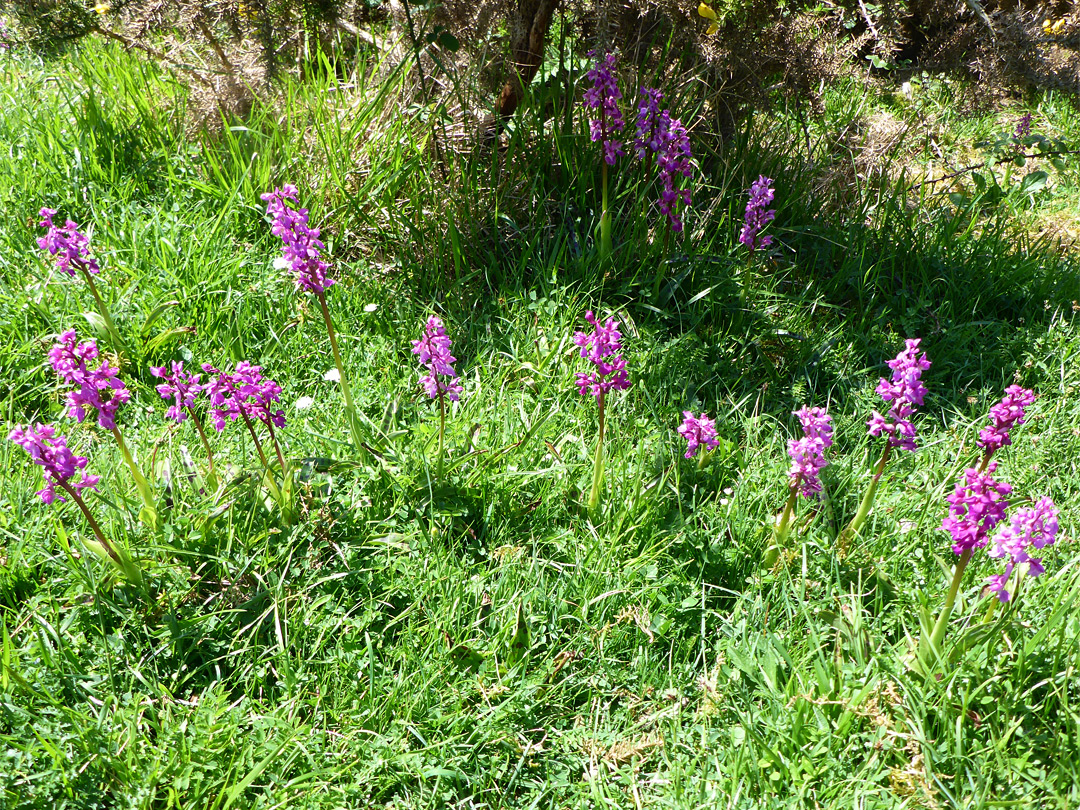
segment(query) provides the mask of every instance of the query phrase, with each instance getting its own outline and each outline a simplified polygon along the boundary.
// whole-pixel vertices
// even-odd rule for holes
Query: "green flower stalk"
[[[88,463],[88,458],[74,455],[67,446],[65,437],[56,435],[54,425],[39,424],[34,426],[18,427],[11,431],[8,438],[26,450],[35,463],[43,467],[46,486],[36,493],[46,505],[58,500],[62,502],[66,499],[56,493],[57,486],[76,504],[86,519],[97,541],[84,541],[89,548],[116,566],[133,584],[140,585],[143,581],[141,571],[122,547],[109,540],[80,494],[83,489],[96,489],[100,479],[83,472]],[[75,479],[75,473],[79,471],[79,479]]]
[[[63,227],[57,225],[52,221],[57,211],[49,208],[42,208],[39,213],[42,218],[38,226],[47,228],[46,236],[36,239],[41,249],[56,257],[56,267],[73,278],[78,271],[87,283],[106,328],[110,339],[117,351],[121,351],[126,347],[96,286],[92,276],[100,273],[100,267],[96,261],[88,255],[89,247],[89,238],[79,231],[77,223],[67,219]]]
[[[309,226],[309,209],[298,208],[298,190],[294,185],[286,184],[260,197],[267,203],[267,215],[273,218],[272,233],[284,241],[283,254],[274,264],[289,271],[293,277],[297,290],[313,293],[317,297],[329,338],[342,392],[350,434],[357,450],[364,446],[363,435],[325,296],[326,290],[335,284],[336,280],[327,276],[329,265],[320,256],[326,245],[320,239],[320,229]]]
[[[892,445],[886,444],[879,459],[870,482],[865,492],[855,515],[838,539],[838,550],[841,555],[845,554],[851,541],[860,531],[872,510],[882,475],[886,464],[890,456]]]
[[[576,332],[573,341],[580,349],[580,355],[594,365],[593,371],[576,373],[576,384],[581,395],[590,395],[596,398],[599,416],[599,433],[593,461],[593,475],[588,505],[589,515],[596,516],[599,506],[604,464],[605,413],[606,395],[610,390],[627,390],[630,386],[625,359],[622,355],[621,334],[618,329],[620,322],[611,317],[601,326],[592,311],[587,311],[585,317],[586,321],[595,328],[591,333]]]
[[[605,404],[605,393],[602,389],[597,397],[599,419],[597,444],[594,452],[592,481],[587,506],[590,515],[596,515],[599,506],[604,467]]]
[[[833,444],[833,429],[831,416],[822,408],[805,406],[793,413],[799,418],[803,433],[801,438],[788,440],[788,454],[793,463],[789,471],[789,494],[780,518],[774,528],[773,544],[767,552],[764,562],[766,567],[772,567],[779,557],[780,549],[786,545],[791,523],[799,494],[808,499],[819,497],[822,491],[820,472],[828,464],[823,452]]]
[[[584,92],[584,107],[599,111],[599,116],[590,120],[590,141],[602,143],[603,161],[601,168],[602,206],[600,225],[600,253],[602,260],[610,257],[612,250],[611,215],[608,190],[609,166],[614,166],[619,155],[626,155],[622,142],[614,138],[615,133],[622,130],[625,124],[617,103],[623,96],[618,88],[614,73],[617,62],[617,55],[608,53],[602,56],[598,50],[589,52],[589,57],[597,60],[586,76],[594,85]]]
[[[327,304],[324,292],[320,291],[317,296],[331,345],[332,351],[344,402],[350,435],[356,448],[360,448],[364,445],[363,432],[361,428],[345,370],[335,331]]]
[[[444,469],[444,441],[446,406],[446,401],[458,401],[463,389],[454,365],[457,359],[450,354],[452,343],[445,330],[442,320],[433,314],[426,323],[421,338],[412,342],[412,352],[418,356],[425,369],[421,373],[420,383],[425,393],[429,398],[438,400],[440,411],[436,479],[442,482]]]
[[[600,225],[601,244],[600,253],[602,259],[607,259],[613,253],[613,245],[608,185],[609,167],[606,161],[602,166],[601,176],[602,194],[602,209]]]
[[[904,350],[887,363],[893,372],[890,381],[880,377],[876,391],[891,407],[885,416],[874,409],[871,419],[867,422],[869,435],[876,438],[884,436],[887,440],[874,474],[854,518],[838,539],[838,550],[841,555],[845,553],[852,540],[860,531],[870,515],[883,471],[894,447],[913,452],[917,448],[915,428],[911,420],[917,406],[921,406],[927,391],[921,380],[921,374],[932,365],[924,353],[919,353],[921,339],[907,339]]]
[[[143,506],[140,512],[140,519],[156,531],[160,531],[161,527],[152,487],[141,471],[126,443],[115,420],[115,415],[121,405],[130,401],[130,393],[123,381],[118,378],[119,371],[106,359],[94,370],[87,364],[98,358],[100,353],[95,341],[90,340],[79,343],[75,330],[67,330],[49,352],[50,363],[62,382],[72,386],[66,395],[67,414],[80,423],[92,412],[96,413],[98,426],[111,432],[136,484]]]

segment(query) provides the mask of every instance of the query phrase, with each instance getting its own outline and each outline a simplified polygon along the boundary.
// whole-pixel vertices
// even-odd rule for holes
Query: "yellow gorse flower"
[[[1059,36],[1065,33],[1071,21],[1070,17],[1064,17],[1056,21],[1048,19],[1044,21],[1042,27],[1044,34],[1055,36]]]
[[[698,8],[698,14],[702,17],[711,21],[706,31],[706,35],[713,35],[719,28],[719,18],[715,11],[710,6],[701,1]]]

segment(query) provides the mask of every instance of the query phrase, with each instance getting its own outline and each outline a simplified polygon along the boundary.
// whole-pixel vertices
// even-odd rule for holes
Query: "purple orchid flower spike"
[[[57,501],[64,502],[65,498],[55,493],[58,486],[70,494],[85,489],[96,489],[100,479],[83,472],[89,460],[82,456],[76,456],[67,446],[65,437],[56,435],[55,426],[40,423],[32,426],[14,428],[7,438],[22,447],[36,464],[43,468],[46,486],[36,493],[46,505]],[[80,475],[79,480],[72,480],[78,471]]]
[[[750,186],[749,197],[744,216],[744,225],[738,240],[747,247],[752,254],[756,250],[768,247],[773,241],[771,235],[759,235],[760,231],[769,223],[775,219],[776,212],[768,207],[773,203],[775,192],[772,186],[774,180],[762,175]]]
[[[116,430],[115,416],[120,406],[130,401],[130,392],[118,377],[119,370],[111,366],[108,360],[103,360],[96,369],[90,369],[86,363],[99,358],[99,351],[95,341],[91,340],[79,343],[75,330],[69,330],[61,334],[59,342],[49,351],[50,363],[62,382],[74,387],[67,394],[68,415],[81,424],[90,411],[96,412],[99,426],[108,430]]]
[[[55,209],[42,208],[39,213],[42,218],[38,225],[47,229],[46,236],[37,238],[37,242],[41,249],[56,257],[56,267],[68,275],[74,277],[78,268],[92,274],[99,274],[100,268],[96,261],[89,257],[89,238],[79,230],[78,224],[69,219],[61,226],[56,225],[53,220],[57,213]]]
[[[990,409],[991,425],[980,432],[978,444],[984,449],[985,457],[988,458],[1000,448],[1011,444],[1010,431],[1016,425],[1024,424],[1026,416],[1026,409],[1036,401],[1034,392],[1016,385],[1007,387],[1005,397]]]
[[[1005,573],[989,576],[985,583],[986,591],[995,593],[1000,602],[1007,602],[1012,598],[1006,587],[1010,576],[1015,568],[1023,566],[1029,576],[1036,577],[1045,572],[1041,558],[1030,557],[1029,549],[1041,549],[1054,543],[1059,529],[1059,513],[1053,501],[1046,496],[1035,501],[1031,508],[1020,508],[1013,514],[1010,524],[999,529],[993,538],[988,555],[993,558],[1006,559]]]
[[[453,365],[457,359],[451,355],[451,340],[447,335],[442,320],[433,314],[427,321],[421,338],[412,342],[412,351],[426,368],[426,373],[421,374],[420,382],[427,396],[433,399],[445,397],[451,401],[458,401],[462,392],[462,386]],[[448,378],[444,380],[439,377]]]
[[[337,282],[327,276],[329,266],[320,256],[326,245],[320,240],[320,229],[309,226],[309,212],[307,208],[292,207],[299,205],[297,188],[289,183],[261,196],[267,204],[267,214],[273,218],[272,233],[282,239],[284,244],[282,263],[293,275],[297,288],[320,295]]]
[[[696,418],[690,410],[683,412],[684,420],[677,430],[678,434],[687,440],[687,449],[683,457],[689,459],[696,455],[701,445],[705,446],[707,450],[714,450],[719,444],[714,420],[709,418],[703,413]]]
[[[919,354],[920,339],[908,339],[904,350],[887,364],[893,371],[891,382],[881,378],[876,390],[885,402],[892,404],[886,417],[874,410],[867,424],[870,435],[876,437],[887,435],[889,446],[911,451],[915,450],[917,446],[915,441],[916,431],[910,419],[917,406],[921,406],[927,390],[921,381],[921,373],[932,365],[924,353]]]
[[[194,405],[204,388],[200,383],[201,374],[190,374],[184,371],[183,361],[173,361],[170,369],[166,367],[150,367],[151,375],[165,381],[155,387],[162,399],[174,401],[166,413],[167,418],[179,423],[188,418],[188,412]]]
[[[824,456],[824,450],[833,445],[831,417],[823,408],[805,406],[794,413],[799,418],[804,434],[802,438],[789,440],[788,454],[793,463],[789,471],[790,486],[806,498],[817,497],[821,492],[820,472],[828,463]]]
[[[580,347],[580,356],[593,364],[593,371],[576,373],[576,383],[580,394],[593,396],[599,399],[603,395],[612,390],[627,390],[630,386],[625,359],[622,355],[621,334],[618,328],[621,323],[610,316],[604,324],[600,324],[591,310],[585,313],[585,320],[595,328],[592,333],[576,332],[573,339],[575,344]]]
[[[602,56],[598,51],[591,51],[588,56],[596,60],[594,65],[585,76],[594,84],[584,93],[584,103],[587,108],[599,111],[599,116],[590,120],[590,140],[601,143],[605,162],[609,165],[614,165],[618,156],[626,154],[622,142],[614,138],[614,134],[622,130],[626,126],[617,102],[623,97],[617,86],[614,72],[618,61],[615,54],[608,53]]]

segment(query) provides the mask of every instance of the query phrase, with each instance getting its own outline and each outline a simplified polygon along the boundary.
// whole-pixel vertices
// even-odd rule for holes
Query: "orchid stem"
[[[283,477],[285,476],[287,468],[286,462],[272,426],[271,424],[267,423],[266,425],[282,471]]]
[[[743,271],[742,286],[740,293],[740,308],[744,308],[747,300],[750,283],[750,277],[753,260],[753,251],[751,250],[748,252],[746,264]]]
[[[653,293],[653,301],[658,304],[661,286],[666,274],[667,259],[670,233],[670,228],[664,230],[662,253],[654,282]]]
[[[846,552],[849,544],[862,528],[866,521],[872,509],[876,494],[885,465],[891,453],[891,445],[887,442],[876,468],[875,473],[866,491],[855,516],[838,538],[838,552],[842,557]]]
[[[201,421],[195,413],[189,409],[188,412],[192,419],[200,436],[202,442],[207,453],[209,466],[208,476],[214,476],[214,463],[213,454],[208,439]]]
[[[594,516],[598,508],[600,499],[600,490],[603,476],[604,458],[603,448],[605,429],[605,392],[601,390],[598,398],[599,416],[599,433],[594,458],[594,463],[592,485],[588,503],[589,515]]]
[[[936,657],[941,655],[941,647],[964,572],[972,555],[972,550],[968,549],[961,554],[956,563],[952,581],[945,602],[932,630],[928,643],[931,649]],[[920,643],[920,650],[924,647]]]
[[[438,445],[437,470],[437,480],[441,483],[443,479],[444,469],[443,451],[444,445],[445,413],[445,394],[440,390],[439,396],[440,414]]]
[[[329,338],[343,396],[350,433],[354,444],[357,449],[363,448],[363,437],[358,420],[352,396],[331,318],[325,297],[325,293],[320,291],[317,295]]]
[[[252,438],[260,458],[264,467],[269,473],[269,466],[267,458],[264,452],[260,441],[249,418],[246,414],[242,413],[242,417],[247,428]]]
[[[123,352],[127,349],[112,319],[109,311],[98,291],[92,275],[85,266],[79,265],[84,277],[87,282],[92,295],[96,302],[98,311],[104,321],[106,328],[115,347],[118,352]]]
[[[355,408],[345,372],[344,367],[331,317],[329,312],[324,293],[320,291],[318,298],[330,341],[336,367],[339,373],[339,381],[346,407],[351,410]]]
[[[601,259],[607,259],[612,254],[611,214],[609,208],[609,201],[608,182],[609,168],[607,162],[603,160],[601,181],[602,187],[602,211],[600,224],[601,240],[600,253]]]
[[[77,491],[65,482],[59,482],[64,491],[70,496],[82,512],[90,526],[97,540],[111,558],[118,566],[123,567],[123,561],[120,555],[111,542],[106,538],[102,529]]]

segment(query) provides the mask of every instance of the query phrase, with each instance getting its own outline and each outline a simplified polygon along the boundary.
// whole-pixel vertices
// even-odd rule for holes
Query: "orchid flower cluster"
[[[893,360],[887,363],[893,371],[891,381],[880,379],[876,391],[886,403],[891,403],[887,418],[874,409],[868,424],[869,434],[874,437],[886,435],[888,439],[887,446],[912,451],[916,450],[915,429],[910,420],[917,406],[922,406],[927,390],[921,381],[921,373],[930,368],[931,363],[926,358],[926,353],[918,354],[920,339],[908,339],[904,350]]]
[[[805,406],[793,414],[799,419],[803,432],[803,438],[789,440],[788,454],[793,463],[789,471],[790,488],[806,498],[818,497],[822,490],[820,479],[821,470],[828,464],[823,452],[833,444],[832,418],[823,408]]]
[[[38,225],[47,229],[45,236],[37,238],[37,242],[40,248],[56,258],[56,267],[69,276],[74,277],[79,269],[95,275],[100,273],[100,267],[96,261],[89,257],[89,238],[79,230],[79,225],[70,219],[66,220],[63,226],[56,225],[53,220],[58,211],[43,206],[39,213],[42,218]]]
[[[780,548],[786,541],[799,494],[808,499],[814,499],[820,496],[822,489],[820,473],[828,464],[824,451],[833,445],[832,417],[821,407],[804,406],[792,414],[800,421],[803,437],[788,441],[788,455],[792,462],[788,472],[789,492],[785,506],[774,528],[773,544],[766,555],[765,566],[772,566],[778,558]]]
[[[80,231],[77,223],[70,219],[66,220],[63,226],[58,225],[53,221],[58,211],[43,206],[39,211],[40,220],[37,226],[46,228],[46,234],[36,239],[41,250],[54,257],[56,268],[72,278],[81,273],[91,292],[110,338],[118,350],[122,349],[124,344],[114,324],[108,308],[100,294],[94,281],[94,276],[100,274],[100,267],[96,260],[89,256],[89,237]]]
[[[978,443],[983,450],[983,457],[979,467],[966,468],[963,480],[948,497],[949,511],[941,526],[952,538],[952,550],[957,555],[959,575],[974,552],[990,544],[989,557],[1006,561],[1004,574],[990,576],[985,583],[987,591],[994,593],[1004,603],[1012,597],[1006,585],[1014,569],[1021,565],[1032,578],[1044,572],[1041,559],[1029,556],[1029,549],[1038,550],[1054,543],[1058,528],[1058,512],[1052,500],[1045,497],[1036,499],[1031,507],[1017,509],[1010,522],[991,536],[991,532],[1004,522],[1013,487],[993,479],[999,464],[991,457],[1001,448],[1011,444],[1010,432],[1014,426],[1025,423],[1026,409],[1035,401],[1034,392],[1016,385],[1006,388],[1005,396],[990,409],[991,424],[980,432]]]
[[[185,372],[183,361],[173,361],[170,367],[150,367],[151,375],[164,381],[155,387],[162,399],[173,402],[166,411],[166,417],[179,424],[190,417],[197,430],[208,457],[208,479],[214,489],[217,481],[214,475],[214,456],[201,420],[194,407],[199,398],[210,387],[201,383],[202,374]]]
[[[580,356],[592,364],[593,370],[589,372],[578,372],[576,376],[576,384],[581,395],[593,395],[600,403],[608,391],[629,389],[630,383],[626,368],[626,361],[622,354],[620,323],[611,316],[602,325],[597,319],[592,311],[587,311],[584,318],[594,329],[589,333],[577,331],[572,339],[580,349]]]
[[[286,423],[284,411],[276,405],[280,402],[281,386],[274,380],[262,377],[262,368],[245,361],[238,361],[232,372],[223,371],[206,362],[201,366],[209,381],[204,387],[208,400],[212,423],[218,432],[223,432],[228,421],[241,420],[252,439],[264,467],[269,471],[269,463],[254,427],[254,422],[260,422],[266,427],[284,476],[288,474],[288,467],[274,428],[283,428]]]
[[[166,410],[166,417],[179,424],[186,420],[190,414],[194,422],[199,419],[192,408],[205,387],[200,384],[201,375],[185,372],[183,361],[173,361],[170,367],[150,367],[151,375],[165,381],[155,387],[157,391],[165,401],[172,400],[173,404]]]
[[[584,318],[594,329],[590,332],[577,331],[572,339],[580,351],[580,356],[592,364],[592,371],[576,373],[576,383],[579,394],[595,396],[598,405],[599,423],[598,439],[594,456],[592,485],[588,505],[589,513],[595,515],[599,503],[604,464],[603,448],[605,431],[606,397],[611,390],[627,390],[631,386],[623,353],[619,321],[610,316],[602,325],[592,311],[587,311]]]
[[[412,341],[412,353],[418,356],[425,369],[421,374],[420,383],[426,395],[430,398],[439,402],[440,412],[438,459],[437,477],[441,480],[443,475],[443,445],[445,428],[446,400],[458,402],[463,389],[453,364],[458,360],[450,354],[452,344],[441,319],[432,314],[426,323],[421,337],[417,340]]]
[[[98,426],[111,431],[116,429],[115,415],[119,408],[130,400],[130,393],[123,381],[118,378],[119,370],[104,359],[97,368],[91,369],[87,364],[99,358],[99,350],[95,341],[90,340],[79,343],[76,331],[72,329],[61,334],[58,341],[48,352],[50,364],[62,382],[73,387],[67,394],[67,414],[81,424],[90,410],[96,413]]]
[[[212,380],[206,387],[214,426],[217,431],[223,431],[227,422],[242,419],[253,422],[260,421],[269,428],[286,426],[284,411],[274,406],[280,402],[281,386],[271,379],[263,379],[262,368],[245,361],[238,361],[232,372],[221,371],[208,363],[202,364],[202,369]]]
[[[690,188],[680,188],[680,177],[690,179],[693,173],[693,158],[686,127],[667,110],[660,110],[663,94],[655,88],[643,87],[640,94],[635,122],[634,154],[639,161],[646,162],[650,156],[655,157],[661,188],[658,204],[674,233],[681,233],[685,225],[677,206],[689,206],[691,201]],[[595,61],[585,77],[593,84],[584,92],[584,105],[591,115],[589,123],[591,141],[600,143],[602,148],[602,190],[601,251],[604,256],[610,253],[610,214],[607,183],[608,167],[615,167],[618,157],[626,154],[624,143],[616,136],[625,128],[625,120],[618,106],[622,96],[615,75],[618,58],[614,53],[604,53],[594,50],[588,56]]]
[[[313,293],[318,300],[329,338],[344,402],[349,429],[355,446],[360,449],[364,445],[362,432],[326,298],[326,291],[337,281],[328,277],[329,264],[322,259],[321,253],[326,247],[320,238],[322,230],[310,226],[308,209],[295,207],[299,205],[298,189],[292,183],[284,185],[260,196],[267,204],[266,213],[272,220],[271,232],[284,242],[282,257],[275,261],[275,266],[287,268],[292,275],[297,289]]]
[[[1031,134],[1031,128],[1032,114],[1029,112],[1020,118],[1015,128],[1013,136],[1013,140],[1017,147],[1021,147],[1023,139]]]
[[[1025,409],[1033,404],[1035,399],[1035,393],[1016,384],[1006,388],[1005,397],[991,408],[990,413],[992,424],[981,431],[979,435],[979,443],[988,457],[1001,448],[1011,444],[1010,432],[1013,426],[1025,423]]]
[[[614,166],[618,156],[626,154],[622,142],[615,139],[615,134],[624,129],[625,123],[617,102],[623,97],[615,79],[615,71],[618,59],[617,55],[612,53],[602,55],[594,49],[587,55],[596,62],[586,75],[587,79],[594,84],[584,92],[584,103],[586,108],[598,111],[598,116],[589,120],[591,141],[601,143],[605,162],[610,166]]]
[[[749,196],[744,215],[744,224],[739,236],[739,242],[745,245],[752,257],[755,250],[763,249],[771,245],[773,240],[770,234],[761,235],[760,231],[775,219],[776,212],[770,208],[774,200],[775,192],[772,179],[761,174],[756,182],[751,184]]]
[[[710,451],[719,446],[715,421],[703,413],[696,417],[688,410],[683,412],[683,421],[677,429],[678,434],[687,441],[687,449],[683,457],[688,459],[694,457],[702,445],[706,446],[706,451]],[[707,456],[703,453],[699,460],[699,465]]]
[[[443,400],[458,401],[462,392],[462,387],[456,371],[453,366],[457,359],[450,354],[451,343],[441,319],[433,315],[427,321],[420,339],[412,341],[412,353],[417,355],[427,371],[421,374],[420,383],[429,398]],[[446,377],[445,381],[439,377]]]
[[[78,497],[78,492],[84,489],[96,489],[100,480],[99,476],[91,476],[84,471],[88,463],[87,457],[75,455],[67,446],[65,435],[57,436],[54,425],[40,424],[15,428],[8,434],[8,439],[21,447],[28,453],[35,464],[43,467],[46,486],[35,493],[46,505],[56,501],[65,502],[65,497],[56,494],[56,486],[74,497]],[[79,480],[72,480],[78,471],[80,475]]]
[[[320,240],[320,229],[309,227],[309,209],[291,207],[299,205],[297,188],[289,183],[271,192],[261,195],[261,199],[267,203],[267,214],[273,218],[272,233],[284,242],[283,257],[278,261],[293,274],[297,289],[321,295],[337,281],[327,276],[329,266],[320,256],[326,245]]]
[[[663,95],[660,90],[644,86],[640,91],[641,98],[639,102],[638,113],[635,124],[636,135],[635,140],[635,153],[638,160],[646,160],[650,154],[656,154],[661,151],[663,140],[663,122],[661,118],[660,105]]]
[[[915,427],[911,420],[916,408],[922,405],[927,391],[921,380],[921,374],[932,366],[925,353],[920,353],[921,339],[907,339],[904,348],[888,365],[892,372],[891,379],[880,378],[876,392],[890,408],[884,416],[875,409],[867,423],[868,434],[876,439],[885,436],[886,440],[876,469],[855,516],[839,538],[840,553],[846,552],[847,546],[863,527],[871,512],[883,471],[893,448],[912,451],[917,448]]]
[[[692,201],[690,188],[678,188],[678,177],[692,178],[692,153],[687,132],[680,120],[672,118],[669,110],[659,110],[659,104],[663,97],[659,90],[646,87],[641,89],[636,126],[635,153],[638,159],[644,161],[651,155],[655,156],[662,188],[659,203],[660,210],[668,219],[672,232],[679,233],[683,232],[684,224],[677,211],[678,202],[688,207]]]
[[[1036,577],[1045,572],[1041,558],[1030,557],[1029,549],[1039,550],[1055,542],[1059,526],[1057,509],[1051,498],[1043,497],[1034,501],[1033,506],[1016,510],[1009,525],[1001,528],[992,539],[993,546],[987,553],[992,558],[1006,560],[1004,573],[987,577],[985,585],[987,591],[995,594],[1001,602],[1008,602],[1012,596],[1006,587],[1014,568],[1024,565],[1029,576]]]

